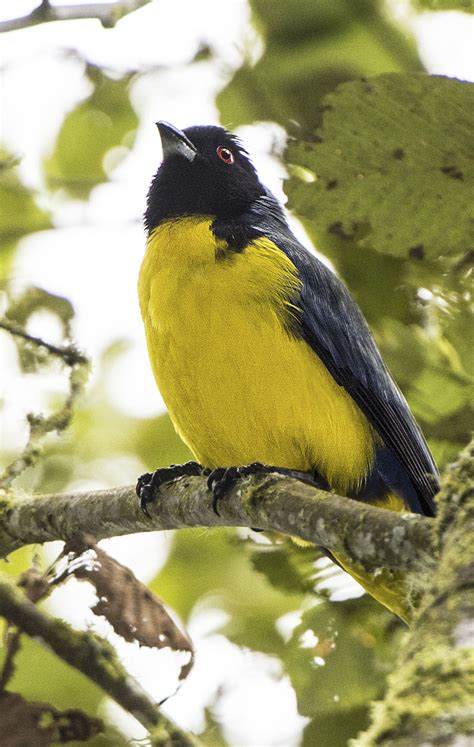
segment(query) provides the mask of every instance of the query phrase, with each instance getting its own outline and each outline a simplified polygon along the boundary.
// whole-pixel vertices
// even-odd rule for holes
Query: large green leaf
[[[89,65],[87,69],[87,77],[94,87],[92,94],[78,105],[66,116],[56,141],[52,154],[45,160],[44,167],[47,180],[50,186],[66,188],[74,197],[86,198],[93,187],[107,179],[107,171],[104,162],[104,157],[112,148],[116,148],[117,161],[125,156],[132,145],[138,121],[137,116],[130,103],[128,87],[130,80],[130,74],[114,80],[108,76],[99,68]]]
[[[472,248],[474,241],[474,156],[472,148],[472,123],[474,119],[474,85],[444,78],[419,74],[387,74],[376,78],[344,84],[325,99],[323,125],[312,141],[290,143],[287,156],[289,161],[312,171],[317,180],[310,183],[295,174],[286,185],[291,205],[315,223],[317,235],[335,236],[384,253],[417,259],[445,255],[460,255]]]

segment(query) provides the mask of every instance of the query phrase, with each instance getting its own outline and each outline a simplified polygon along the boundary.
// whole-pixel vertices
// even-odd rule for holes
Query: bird
[[[144,218],[147,240],[138,285],[140,306],[152,370],[174,426],[197,461],[143,475],[136,484],[141,506],[145,513],[160,481],[184,474],[209,474],[209,484],[217,490],[224,481],[258,469],[271,469],[317,484],[344,496],[394,510],[405,510],[434,517],[440,478],[428,445],[405,399],[385,365],[363,314],[338,275],[294,237],[282,205],[261,181],[247,151],[238,136],[215,124],[192,126],[181,130],[162,120],[157,123],[164,157],[150,184]]]

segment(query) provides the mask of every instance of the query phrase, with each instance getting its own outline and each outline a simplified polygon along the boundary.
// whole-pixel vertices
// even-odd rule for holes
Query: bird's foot
[[[196,462],[189,461],[183,464],[173,465],[166,468],[158,468],[152,473],[145,473],[138,478],[136,486],[136,491],[139,501],[140,508],[145,515],[151,518],[147,506],[156,500],[160,487],[177,479],[184,476],[201,476],[205,471],[201,465]]]
[[[261,474],[274,473],[294,478],[306,483],[322,488],[327,489],[327,484],[320,476],[310,472],[306,472],[255,462],[244,466],[223,467],[212,470],[208,476],[207,483],[209,489],[213,494],[212,506],[215,513],[220,516],[217,506],[220,500],[224,497],[240,478],[254,474]]]

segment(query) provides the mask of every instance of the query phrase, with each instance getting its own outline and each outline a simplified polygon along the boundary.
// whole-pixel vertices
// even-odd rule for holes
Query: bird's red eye
[[[230,165],[234,163],[234,156],[231,150],[224,146],[218,146],[216,152],[219,158],[225,163]]]

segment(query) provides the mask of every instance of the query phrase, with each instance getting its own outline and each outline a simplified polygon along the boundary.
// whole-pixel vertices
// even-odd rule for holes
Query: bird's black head
[[[260,182],[248,155],[236,136],[218,126],[194,126],[181,131],[166,122],[157,122],[163,146],[163,161],[152,181],[148,194],[145,222],[148,233],[165,220],[176,217],[196,215],[210,216],[223,220],[230,220],[238,216],[268,191]]]

